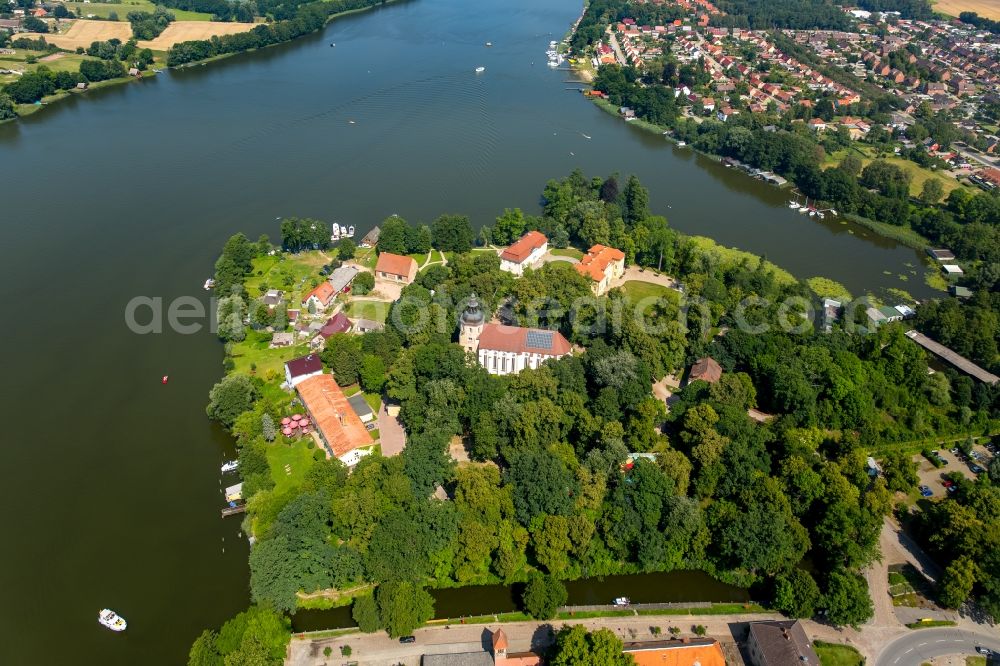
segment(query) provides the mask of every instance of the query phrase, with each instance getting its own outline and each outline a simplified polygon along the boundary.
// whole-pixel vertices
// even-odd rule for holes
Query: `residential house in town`
[[[601,296],[607,292],[612,282],[624,275],[625,261],[625,255],[621,250],[597,244],[593,246],[575,267],[577,271],[591,280],[591,288],[596,296]]]
[[[334,335],[341,333],[346,333],[350,331],[352,327],[352,323],[343,312],[339,312],[327,320],[317,332],[310,344],[316,347],[321,346],[327,340]]]
[[[360,271],[359,268],[353,265],[343,265],[333,271],[327,279],[336,293],[342,293],[348,288]]]
[[[298,383],[296,387],[299,396],[314,425],[328,455],[336,458],[348,466],[355,466],[362,457],[371,453],[374,442],[361,419],[352,408],[331,374],[320,374],[308,378]]]
[[[361,334],[384,329],[384,324],[379,321],[361,318],[359,318],[354,320],[352,332],[357,334]]]
[[[375,269],[375,278],[405,284],[411,284],[417,275],[417,264],[412,258],[386,252],[379,254]]]
[[[268,306],[269,310],[273,310],[283,302],[283,292],[276,289],[269,289],[261,299],[264,304]]]
[[[324,311],[332,304],[337,293],[329,282],[323,282],[316,287],[305,296],[302,300],[302,306],[313,312],[320,312]]]
[[[304,380],[317,375],[322,374],[323,370],[322,362],[317,354],[309,354],[309,355],[291,360],[284,364],[285,378],[285,385],[289,388],[295,387]]]
[[[502,270],[521,276],[526,268],[536,268],[540,263],[542,258],[548,250],[548,239],[538,231],[529,231],[500,254]]]
[[[637,666],[726,666],[726,660],[719,641],[711,638],[684,638],[679,640],[636,642],[624,643],[623,653],[630,654]]]
[[[806,635],[801,622],[797,620],[767,621],[750,622],[747,640],[747,649],[751,659],[752,666],[800,666],[820,664],[819,658]]]

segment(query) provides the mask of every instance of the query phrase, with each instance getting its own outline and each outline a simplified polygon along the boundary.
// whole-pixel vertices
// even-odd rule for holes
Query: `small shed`
[[[288,347],[294,345],[294,334],[289,332],[274,332],[270,345],[271,348]]]
[[[353,410],[357,415],[361,419],[362,423],[368,423],[374,419],[374,412],[364,397],[363,393],[357,393],[354,395],[349,397],[348,402]]]
[[[956,257],[949,249],[938,248],[940,249],[930,249],[927,251],[930,256],[936,260],[941,262],[948,261],[954,261]]]
[[[954,296],[960,298],[969,298],[974,294],[971,290],[963,286],[954,285],[949,288],[949,292]]]
[[[943,264],[942,268],[946,275],[950,277],[956,277],[964,275],[964,271],[958,265],[952,264]]]

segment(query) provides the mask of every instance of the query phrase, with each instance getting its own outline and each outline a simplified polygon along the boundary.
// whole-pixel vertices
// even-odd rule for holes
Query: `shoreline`
[[[102,81],[90,84],[86,90],[79,91],[75,89],[61,91],[41,100],[41,104],[32,104],[28,105],[20,104],[15,105],[16,117],[0,120],[0,126],[34,115],[42,111],[47,107],[62,101],[74,95],[81,95],[91,90],[125,84],[137,80],[155,77],[158,73],[151,70],[145,70],[140,77],[130,76]],[[265,49],[292,43],[309,35],[314,35],[337,19],[350,15],[369,11],[375,8],[395,4],[402,0],[384,0],[380,3],[333,14],[328,17],[321,28],[288,41],[269,45],[262,48],[255,48],[237,52],[216,55],[205,59],[170,67],[165,64],[168,51],[156,51],[163,54],[164,63],[160,73],[173,69],[177,70],[206,65],[208,63],[247,53],[251,53]],[[67,48],[56,52],[70,52]],[[25,108],[24,112],[19,111],[21,107]]]
[[[924,252],[932,247],[932,242],[909,227],[897,227],[853,214],[844,214],[843,218],[850,223],[855,224],[879,236],[915,250]],[[629,121],[620,121],[651,134],[657,134],[678,147],[680,141],[673,136],[673,128],[660,126],[640,118]],[[581,83],[592,85],[593,75],[592,70],[573,62],[570,66],[572,72],[581,79]],[[601,98],[589,97],[589,101],[609,115],[618,116],[617,108],[610,102]],[[721,162],[724,156],[700,150],[686,143],[685,147],[698,154],[717,162]],[[795,182],[789,179],[787,185],[773,186],[777,189],[796,188]]]

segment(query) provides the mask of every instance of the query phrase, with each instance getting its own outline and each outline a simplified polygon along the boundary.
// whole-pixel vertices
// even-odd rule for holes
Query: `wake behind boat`
[[[110,609],[102,609],[99,613],[99,620],[100,624],[113,631],[118,632],[124,631],[127,626],[126,620]]]

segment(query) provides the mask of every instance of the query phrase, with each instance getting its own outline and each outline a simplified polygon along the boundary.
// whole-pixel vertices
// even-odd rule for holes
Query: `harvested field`
[[[239,33],[248,31],[253,28],[255,24],[230,22],[194,21],[174,21],[156,39],[149,41],[140,41],[138,44],[140,48],[147,48],[164,51],[175,44],[186,41],[208,39],[212,37]]]
[[[124,42],[132,37],[131,24],[120,22],[77,20],[63,33],[59,34],[48,33],[44,34],[26,33],[22,36],[35,39],[42,37],[49,43],[65,49],[74,50],[78,47],[88,48],[93,41],[105,41],[116,38]]]
[[[966,11],[976,12],[978,15],[995,20],[1000,20],[1000,0],[937,0],[933,5],[933,10],[957,17],[961,12]]]
[[[26,37],[33,38],[44,37],[46,41],[59,47],[72,50],[78,47],[88,48],[93,41],[106,41],[115,37],[125,43],[133,36],[130,24],[126,22],[96,21],[80,19],[73,22],[71,26],[62,34],[46,34],[24,33]],[[138,42],[139,48],[149,48],[155,51],[165,51],[173,45],[184,41],[208,39],[216,35],[224,35],[244,32],[253,28],[254,24],[229,22],[195,21],[174,21],[155,40]]]

